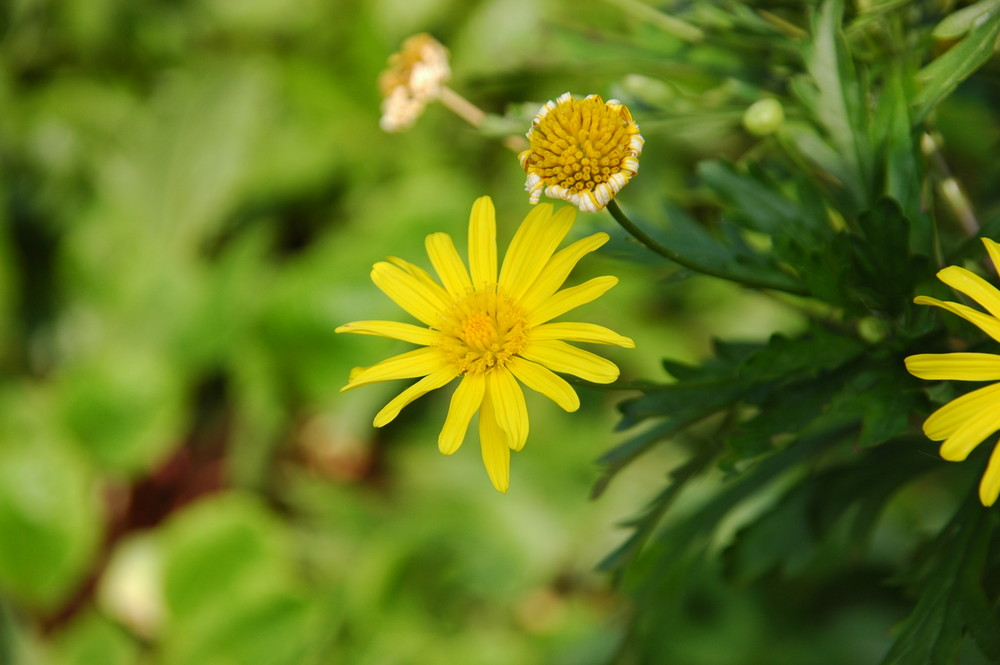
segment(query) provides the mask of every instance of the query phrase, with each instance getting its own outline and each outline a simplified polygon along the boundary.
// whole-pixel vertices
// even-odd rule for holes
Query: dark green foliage
[[[934,406],[965,391],[923,382],[906,373],[902,359],[913,353],[971,348],[993,353],[974,327],[949,322],[968,342],[944,344],[943,315],[912,304],[920,292],[955,299],[932,278],[943,263],[985,258],[979,242],[962,236],[973,208],[998,206],[998,199],[971,203],[956,193],[935,135],[935,113],[947,113],[947,97],[993,57],[1000,28],[1000,7],[983,1],[944,20],[923,3],[849,11],[838,0],[828,0],[801,12],[760,2],[733,10],[724,42],[741,50],[764,38],[768,24],[782,35],[767,34],[771,71],[749,64],[728,74],[781,100],[787,119],[781,128],[738,159],[708,159],[697,163],[697,220],[671,210],[667,232],[646,218],[658,240],[676,253],[716,269],[701,272],[752,287],[786,292],[781,298],[801,306],[807,323],[796,331],[774,334],[767,343],[720,341],[700,364],[664,363],[674,382],[636,386],[641,393],[622,402],[620,428],[642,430],[600,459],[605,472],[596,488],[602,491],[628,463],[665,446],[683,461],[674,464],[666,485],[630,525],[634,533],[603,562],[637,598],[639,615],[621,662],[650,663],[655,643],[666,660],[682,658],[656,636],[653,617],[681,611],[688,575],[713,564],[732,586],[773,588],[827,576],[852,577],[869,561],[899,505],[922,504],[912,487],[919,482],[962,506],[949,521],[930,521],[899,557],[881,575],[903,585],[896,600],[913,597],[916,604],[894,633],[884,664],[954,663],[960,650],[1000,660],[995,511],[981,506],[968,479],[980,477],[987,453],[981,451],[962,464],[960,483],[932,478],[944,465],[918,426]],[[945,33],[958,42],[943,51],[934,41]],[[725,663],[759,662],[733,651]],[[998,227],[992,219],[981,232],[996,237]],[[717,48],[712,38],[691,50]]]

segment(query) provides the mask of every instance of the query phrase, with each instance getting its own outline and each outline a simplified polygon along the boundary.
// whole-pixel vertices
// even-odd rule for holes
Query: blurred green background
[[[470,203],[484,193],[496,200],[502,245],[530,208],[515,154],[434,104],[408,133],[381,133],[376,79],[388,56],[411,33],[430,31],[451,50],[454,88],[522,134],[538,105],[567,91],[674,101],[672,118],[639,123],[647,142],[640,173],[621,196],[638,202],[688,196],[693,164],[703,157],[743,155],[757,141],[740,127],[741,112],[755,97],[734,82],[656,60],[675,43],[617,3],[558,0],[145,0],[11,0],[0,17],[0,664],[116,665],[347,664],[581,664],[610,662],[625,637],[631,607],[593,567],[625,537],[618,525],[645,504],[678,453],[663,449],[624,472],[598,501],[587,500],[599,472],[593,460],[616,441],[614,404],[625,391],[581,388],[582,410],[568,415],[538,395],[529,395],[532,430],[526,450],[513,458],[511,493],[504,497],[490,488],[474,437],[452,458],[439,455],[434,441],[447,408],[448,390],[424,397],[384,430],[373,430],[370,418],[401,386],[382,384],[339,395],[352,365],[368,365],[406,347],[388,340],[332,334],[336,325],[359,319],[400,318],[401,312],[367,280],[371,263],[393,254],[424,265],[423,236],[448,231],[463,245]],[[570,279],[617,273],[622,283],[579,315],[635,338],[637,350],[607,350],[628,379],[663,378],[659,358],[702,358],[712,335],[756,339],[801,325],[800,317],[775,301],[698,278],[676,289],[665,266],[620,261],[615,243]],[[819,616],[780,659],[769,651],[767,609],[751,591],[727,595],[707,570],[699,604],[688,617],[672,617],[676,651],[693,663],[807,662],[816,641],[871,658],[887,645],[884,629],[906,608],[878,598],[863,611]],[[581,214],[574,235],[613,228],[610,216]],[[691,95],[661,82],[681,78]],[[801,627],[802,616],[773,619]]]
[[[429,30],[452,49],[455,87],[491,112],[504,113],[509,101],[544,101],[565,91],[602,92],[618,68],[605,61],[598,77],[580,69],[573,4],[518,0],[252,1],[15,0],[3,9],[0,30],[0,584],[0,663],[118,664],[327,663],[600,663],[614,652],[628,610],[593,567],[622,537],[614,525],[645,499],[640,483],[618,482],[599,503],[586,500],[597,473],[592,460],[612,441],[614,392],[583,391],[584,409],[570,417],[543,399],[531,399],[532,442],[514,461],[512,491],[501,497],[489,484],[474,440],[451,459],[437,454],[435,442],[448,394],[427,396],[382,432],[371,429],[371,417],[400,386],[388,384],[339,395],[352,365],[372,363],[400,349],[390,341],[333,335],[334,327],[350,320],[401,317],[366,277],[372,263],[392,253],[424,264],[423,235],[443,229],[463,241],[470,203],[484,193],[495,198],[505,239],[529,209],[516,156],[434,105],[408,134],[386,135],[379,130],[378,73],[406,35]],[[622,285],[583,314],[636,337],[640,351],[612,354],[629,377],[667,341],[689,355],[703,346],[700,334],[649,323],[671,303],[614,262],[594,260],[586,270],[622,272]],[[578,234],[611,220],[593,217],[578,225]]]

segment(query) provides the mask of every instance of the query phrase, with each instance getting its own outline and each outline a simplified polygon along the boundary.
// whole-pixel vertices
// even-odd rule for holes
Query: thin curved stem
[[[619,224],[631,235],[643,245],[657,254],[693,271],[742,284],[749,287],[781,291],[796,295],[807,296],[810,292],[792,285],[776,283],[765,279],[758,279],[703,265],[690,260],[681,255],[657,241],[638,226],[627,216],[614,199],[607,204],[607,209]]]

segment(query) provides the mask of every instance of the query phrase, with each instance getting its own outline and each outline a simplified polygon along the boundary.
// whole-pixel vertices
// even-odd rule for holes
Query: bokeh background
[[[496,201],[502,246],[529,208],[517,159],[500,138],[525,131],[538,105],[567,91],[674,101],[670,118],[637,117],[647,142],[639,175],[620,196],[638,202],[668,194],[684,202],[699,158],[744,155],[758,141],[739,125],[753,94],[711,74],[713,63],[667,64],[654,56],[675,46],[630,3],[553,0],[11,0],[0,18],[0,663],[77,665],[370,664],[594,664],[612,661],[626,636],[631,604],[595,566],[627,535],[618,526],[648,502],[674,460],[664,448],[622,473],[598,500],[590,500],[599,455],[617,441],[614,406],[634,379],[663,379],[660,357],[689,360],[705,356],[712,336],[755,339],[801,327],[801,318],[779,302],[704,278],[675,282],[670,269],[616,241],[570,279],[616,273],[622,283],[580,315],[634,337],[638,349],[606,351],[623,368],[623,388],[579,388],[584,407],[570,415],[536,395],[529,395],[532,434],[513,462],[511,491],[504,497],[490,488],[474,438],[452,458],[439,456],[435,443],[449,391],[423,397],[383,431],[371,428],[371,417],[402,386],[380,385],[340,394],[351,366],[371,364],[404,348],[391,341],[333,334],[347,320],[397,318],[400,312],[367,280],[371,263],[393,254],[426,265],[422,237],[443,230],[463,241],[470,203],[485,193]],[[878,598],[861,612],[821,618],[780,658],[770,651],[768,609],[752,594],[728,595],[709,579],[702,604],[675,621],[674,646],[691,663],[808,662],[816,643],[870,657],[888,645],[885,627],[906,614],[905,606]],[[407,35],[430,31],[451,50],[455,89],[496,117],[485,135],[437,105],[431,105],[413,129],[392,136],[379,131],[378,72]],[[574,235],[614,229],[610,215],[581,213]],[[969,154],[987,149],[969,135]]]

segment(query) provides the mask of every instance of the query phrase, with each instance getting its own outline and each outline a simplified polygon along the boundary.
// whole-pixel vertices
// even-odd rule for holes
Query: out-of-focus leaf
[[[290,665],[301,662],[314,647],[313,603],[295,575],[286,532],[277,518],[249,495],[227,494],[204,499],[173,518],[163,534],[164,589],[169,615],[164,637],[164,662],[173,665],[221,664],[231,662],[267,665]]]
[[[247,496],[236,494],[224,494],[204,499],[175,516],[168,525],[164,535],[164,588],[167,605],[174,621],[183,621],[206,608],[211,608],[218,600],[218,589],[227,589],[231,599],[237,595],[251,601],[256,594],[265,595],[287,583],[290,578],[290,562],[286,559],[288,546],[281,524],[261,504]]]
[[[16,290],[18,286],[18,273],[14,268],[15,262],[9,236],[9,223],[4,212],[7,206],[3,192],[0,189],[0,363],[10,357],[17,318],[14,314],[14,308],[16,304]]]
[[[228,665],[235,662],[250,665],[297,665],[305,661],[315,649],[316,614],[314,605],[304,593],[286,590],[273,593],[250,604],[243,604],[245,598],[228,598],[241,604],[233,606],[220,597],[211,615],[201,614],[199,623],[187,624],[182,635],[174,634],[175,639],[165,647],[164,663],[171,665]]]
[[[871,162],[871,150],[864,128],[860,86],[852,61],[848,57],[841,26],[843,11],[843,0],[824,0],[812,23],[812,39],[805,52],[805,63],[818,92],[813,110],[828,133],[831,143],[848,167],[845,184],[853,194],[858,204],[864,205],[868,199],[869,185],[872,173]]]
[[[288,424],[283,402],[285,398],[281,391],[280,370],[275,367],[273,357],[257,346],[241,345],[233,349],[234,355],[230,369],[234,404],[233,439],[240,442],[241,455],[229,457],[228,464],[235,485],[243,487],[262,487],[271,469],[276,447],[284,441],[281,428]]]
[[[22,602],[51,609],[71,591],[84,573],[100,534],[100,526],[92,475],[86,463],[59,429],[47,395],[37,393],[25,384],[0,388],[0,535],[0,589]]]
[[[60,415],[83,449],[99,464],[117,472],[133,473],[150,468],[164,457],[171,448],[181,443],[183,420],[183,396],[178,367],[169,363],[162,350],[130,342],[104,348],[68,366],[60,378],[58,391]]]
[[[133,665],[138,661],[139,645],[119,627],[109,622],[95,613],[87,613],[73,621],[72,625],[58,635],[55,646],[55,662],[59,665],[93,665],[97,663],[104,665]]]
[[[110,152],[100,166],[99,179],[102,194],[108,206],[130,225],[137,225],[156,240],[159,247],[187,253],[195,250],[219,228],[237,201],[248,171],[247,154],[261,123],[261,110],[266,94],[265,76],[252,65],[223,64],[197,73],[180,73],[159,90],[146,114],[137,117],[141,120],[124,127],[129,139],[119,152]]]
[[[918,132],[910,118],[904,75],[899,70],[893,70],[888,77],[873,124],[873,130],[885,132],[884,138],[875,141],[883,147],[885,176],[885,195],[898,203],[908,222],[909,249],[911,253],[931,255],[932,230],[931,219],[926,210],[922,192],[924,175],[923,158],[919,150]]]
[[[849,162],[813,127],[801,122],[789,120],[785,122],[776,134],[777,138],[796,162],[796,166],[809,176],[819,190],[825,193],[828,200],[842,210],[856,210],[861,205],[851,184],[854,178]],[[793,89],[802,86],[796,86],[793,81]]]
[[[956,39],[962,36],[988,18],[990,13],[1000,8],[1000,0],[981,0],[980,1],[954,11],[939,22],[932,31],[932,36],[938,39]]]
[[[1000,7],[995,6],[989,9],[989,14],[980,16],[971,32],[956,45],[924,67],[916,76],[921,87],[912,99],[913,113],[913,122],[919,125],[938,104],[955,90],[960,83],[966,79],[993,56],[997,48],[997,41],[1000,36]]]

